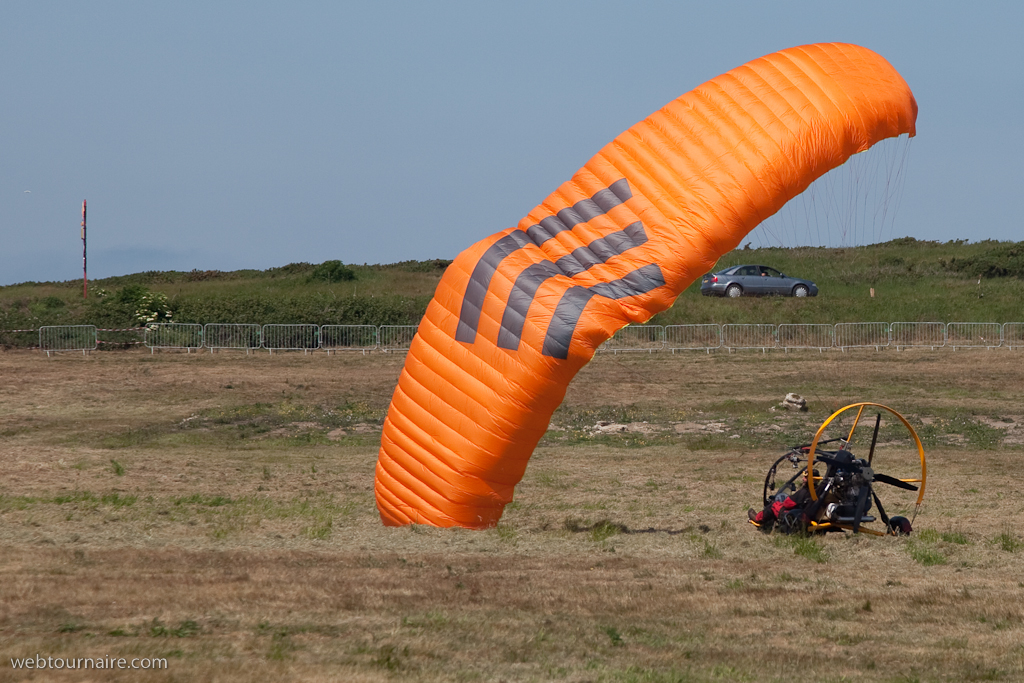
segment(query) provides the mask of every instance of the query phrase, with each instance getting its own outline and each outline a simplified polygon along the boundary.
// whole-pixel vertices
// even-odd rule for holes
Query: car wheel
[[[793,297],[803,298],[808,296],[809,291],[807,287],[803,285],[797,285],[793,290]]]
[[[733,284],[728,287],[726,291],[726,295],[731,298],[735,298],[742,295],[742,289],[738,284]]]

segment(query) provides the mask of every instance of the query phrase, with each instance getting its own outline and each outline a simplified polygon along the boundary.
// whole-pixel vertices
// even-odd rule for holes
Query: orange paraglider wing
[[[868,49],[848,44],[818,44],[788,49],[753,61],[699,86],[621,134],[514,227],[482,240],[459,255],[443,276],[412,343],[384,425],[375,479],[377,504],[384,523],[486,528],[496,524],[572,378],[602,343],[627,323],[642,322],[668,308],[682,291],[759,224],[824,173],[881,140],[903,134],[914,135],[917,106],[909,87],[888,62]]]

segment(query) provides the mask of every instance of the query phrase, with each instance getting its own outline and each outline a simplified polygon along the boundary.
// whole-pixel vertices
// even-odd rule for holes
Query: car
[[[726,296],[732,298],[742,296],[775,295],[800,297],[815,296],[819,293],[817,285],[811,281],[787,276],[775,269],[762,265],[736,265],[714,273],[708,273],[702,278],[701,293],[706,296]]]

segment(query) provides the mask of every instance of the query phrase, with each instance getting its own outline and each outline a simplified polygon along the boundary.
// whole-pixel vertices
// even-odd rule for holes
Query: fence
[[[385,325],[379,327],[378,338],[379,348],[384,352],[406,351],[410,348],[412,340],[416,333],[418,326],[393,325]]]
[[[1024,348],[1024,322],[993,323],[927,322],[872,322],[825,324],[754,324],[630,325],[623,328],[597,350],[604,352],[666,351],[729,349],[789,350],[794,349],[832,349],[873,348],[878,351],[893,346],[900,350],[910,347],[943,348]],[[68,351],[88,353],[102,344],[113,346],[144,343],[153,353],[157,349],[231,349],[251,351],[265,348],[268,352],[288,350],[317,351],[401,352],[409,349],[419,326],[411,325],[325,325],[301,324],[287,325],[158,323],[142,328],[119,330],[99,329],[91,325],[46,326],[33,330],[0,330],[0,345],[29,346],[29,335],[38,336],[38,348],[48,354]],[[143,341],[99,339],[98,332],[128,335],[135,339],[144,334]]]
[[[777,329],[775,325],[767,324],[724,324],[722,328],[722,345],[730,350],[737,349],[760,349],[765,352],[770,348],[775,348],[777,344],[777,339],[776,335]]]
[[[212,351],[216,349],[244,349],[247,353],[252,350],[260,348],[262,344],[262,326],[253,324],[228,324],[208,323],[204,328],[204,345]]]
[[[1004,323],[1001,332],[1002,345],[1009,348],[1019,348],[1024,347],[1024,323]]]
[[[39,328],[39,348],[49,356],[52,352],[75,351],[80,351],[84,354],[88,351],[96,349],[98,345],[97,328],[93,325],[75,325],[71,326],[45,326]]]
[[[660,351],[665,348],[665,327],[658,325],[628,325],[620,330],[611,338],[604,343],[600,350],[614,353],[623,352],[647,352]]]
[[[834,347],[834,326],[826,324],[783,324],[778,326],[777,335],[779,347],[787,351],[791,349],[817,349],[821,351]]]
[[[370,325],[326,325],[320,327],[320,347],[329,353],[344,350],[351,350],[360,351],[364,353],[376,349],[378,345],[378,327]]]
[[[897,322],[890,325],[890,343],[896,347],[897,351],[902,347],[924,347],[937,348],[945,345],[945,338],[946,324],[939,322]]]
[[[889,346],[890,340],[888,323],[872,322],[874,323],[839,323],[835,325],[834,334],[834,346],[844,351],[849,348],[865,348],[874,347],[876,351]]]
[[[311,350],[319,349],[320,337],[319,326],[307,324],[269,324],[262,327],[262,346],[272,354],[274,350],[301,350],[307,353]]]
[[[708,353],[722,346],[722,331],[721,326],[714,324],[694,324],[690,325],[676,325],[666,326],[664,336],[666,343],[665,348],[673,353],[678,350],[703,350]]]
[[[144,344],[153,352],[157,349],[183,349],[188,352],[202,348],[204,344],[203,326],[198,324],[165,323],[149,324],[145,329]]]
[[[955,351],[958,347],[965,348],[977,347],[986,348],[995,348],[1001,345],[1002,339],[1002,326],[997,323],[947,323],[946,328],[946,345],[951,346]]]

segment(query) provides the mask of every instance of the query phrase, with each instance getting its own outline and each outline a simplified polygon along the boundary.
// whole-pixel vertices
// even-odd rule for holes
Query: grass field
[[[342,356],[108,353],[47,358],[38,352],[0,351],[0,680],[609,681],[1011,681],[1024,679],[1024,488],[1015,472],[1024,450],[1024,368],[1019,351],[946,352],[598,355],[570,387],[499,526],[486,532],[380,525],[371,489],[381,424],[404,358],[394,355]],[[746,508],[759,505],[764,470],[787,446],[807,439],[832,410],[856,400],[876,400],[909,415],[928,451],[928,492],[910,538],[833,535],[822,539],[762,535],[746,522]],[[162,657],[166,671],[14,671],[11,657],[57,657]],[[875,469],[906,467],[914,458],[904,432],[885,424]],[[776,407],[788,391],[807,397],[810,411],[795,414]],[[889,510],[910,511],[905,498]]]

